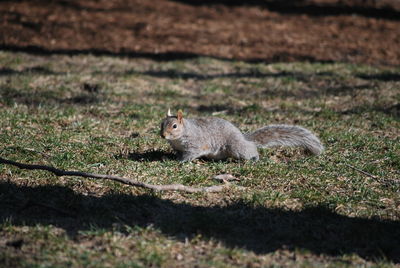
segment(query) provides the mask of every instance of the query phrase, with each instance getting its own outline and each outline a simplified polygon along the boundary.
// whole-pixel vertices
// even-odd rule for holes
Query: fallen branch
[[[5,159],[0,157],[0,163],[12,165],[17,167],[21,169],[36,170],[43,170],[48,171],[58,176],[75,176],[89,178],[111,180],[115,181],[132,186],[142,188],[149,189],[157,191],[180,191],[192,193],[205,192],[219,192],[225,189],[232,184],[226,181],[225,180],[223,185],[219,185],[206,187],[195,187],[187,186],[180,184],[158,185],[154,185],[118,176],[110,175],[89,173],[78,171],[67,171],[44,165],[29,164],[25,164]]]

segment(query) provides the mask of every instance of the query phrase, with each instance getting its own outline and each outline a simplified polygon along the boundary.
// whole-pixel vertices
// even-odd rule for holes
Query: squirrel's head
[[[183,114],[181,110],[179,110],[176,116],[173,116],[170,111],[169,109],[166,118],[162,121],[161,126],[161,130],[160,134],[162,138],[164,138],[168,140],[175,140],[180,138],[183,134],[184,127]]]

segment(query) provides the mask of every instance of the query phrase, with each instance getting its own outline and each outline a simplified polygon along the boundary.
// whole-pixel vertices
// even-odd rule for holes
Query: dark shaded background
[[[62,53],[71,54],[82,53],[105,54],[138,57],[146,57],[162,60],[196,57],[203,55],[226,59],[239,59],[249,61],[316,61],[327,62],[338,61],[384,65],[398,65],[400,61],[400,2],[393,0],[368,1],[354,0],[273,1],[254,0],[250,1],[226,0],[179,0],[175,1],[159,0],[90,0],[86,1],[68,0],[0,1],[0,49],[41,53]]]

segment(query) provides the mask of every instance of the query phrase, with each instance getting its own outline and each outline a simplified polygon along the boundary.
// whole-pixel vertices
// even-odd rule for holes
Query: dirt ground
[[[205,1],[187,0],[170,1],[166,0],[89,0],[85,1],[69,0],[22,0],[20,1],[1,1],[0,6],[0,49],[44,53],[82,53],[105,54],[162,59],[170,59],[203,56],[209,56],[226,59],[273,62],[282,61],[315,61],[328,62],[335,61],[361,63],[377,65],[400,65],[400,2],[395,0],[346,0],[282,1],[254,0],[250,1],[228,0]]]

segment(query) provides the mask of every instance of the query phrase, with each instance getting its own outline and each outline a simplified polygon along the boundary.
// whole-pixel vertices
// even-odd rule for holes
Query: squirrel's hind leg
[[[242,139],[238,142],[233,142],[233,143],[229,145],[229,154],[230,154],[232,158],[239,159],[249,160],[258,161],[259,159],[259,154],[257,150],[255,143],[248,141],[244,139]]]
[[[182,162],[190,162],[195,159],[202,157],[205,154],[202,152],[195,152],[191,151],[193,152],[182,152],[179,157],[179,161]]]

